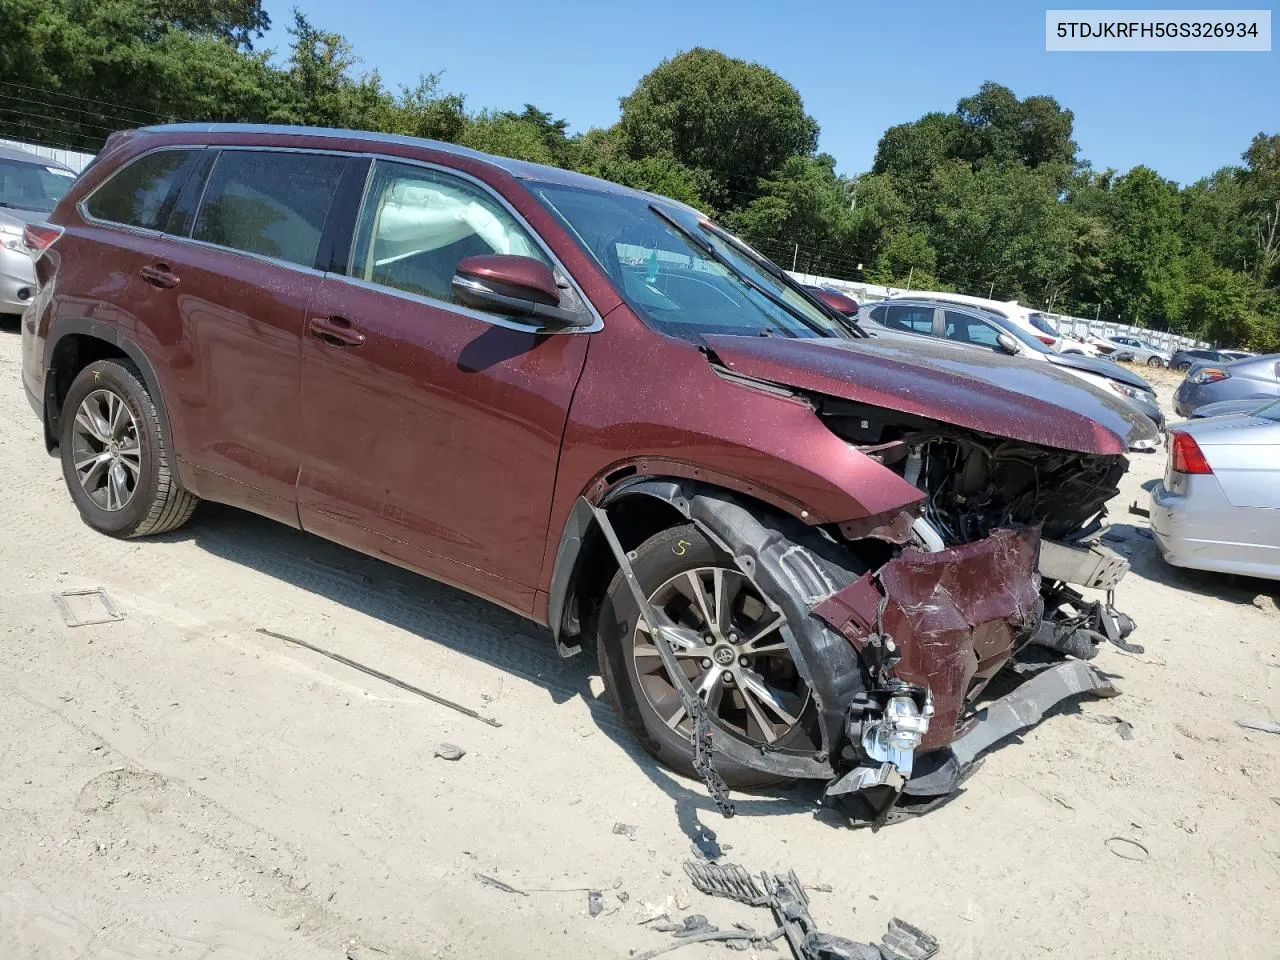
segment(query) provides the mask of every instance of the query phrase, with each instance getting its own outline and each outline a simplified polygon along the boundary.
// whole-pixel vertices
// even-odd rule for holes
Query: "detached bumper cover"
[[[896,681],[919,686],[931,691],[935,716],[920,746],[925,750],[945,746],[957,737],[957,726],[969,701],[978,695],[998,670],[1011,658],[1016,645],[1037,627],[1039,617],[1038,530],[1000,530],[985,540],[933,553],[910,550],[825,600],[813,612],[848,639],[868,662],[881,661],[877,682],[885,687]]]

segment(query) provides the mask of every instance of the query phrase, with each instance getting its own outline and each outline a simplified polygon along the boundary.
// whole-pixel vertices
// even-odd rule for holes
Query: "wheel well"
[[[86,334],[68,334],[57,341],[50,362],[45,382],[46,443],[50,450],[56,448],[62,403],[75,377],[89,364],[102,359],[129,359],[125,351],[111,342]]]
[[[578,637],[584,633],[584,626],[591,622],[619,566],[599,527],[593,524],[584,538],[575,566],[564,608],[563,636]],[[624,550],[631,552],[656,533],[688,521],[673,505],[651,496],[635,494],[621,498],[606,509]]]

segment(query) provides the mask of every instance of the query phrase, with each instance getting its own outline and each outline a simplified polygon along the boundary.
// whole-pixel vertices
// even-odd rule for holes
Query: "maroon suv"
[[[180,125],[117,133],[44,223],[27,229],[39,290],[23,321],[23,381],[80,514],[92,529],[121,538],[166,532],[184,524],[201,498],[236,505],[447,582],[547,625],[564,656],[591,644],[616,709],[645,747],[677,770],[700,773],[714,789],[810,776],[882,817],[897,800],[947,796],[976,752],[1008,728],[975,726],[974,697],[1012,659],[1037,687],[1035,705],[1100,684],[1084,663],[1105,634],[1120,643],[1131,625],[1107,603],[1088,602],[1070,584],[1110,590],[1126,564],[1093,540],[1132,443],[1152,427],[1114,399],[1043,366],[945,344],[880,344],[691,207],[573,173],[410,138],[286,127]]]

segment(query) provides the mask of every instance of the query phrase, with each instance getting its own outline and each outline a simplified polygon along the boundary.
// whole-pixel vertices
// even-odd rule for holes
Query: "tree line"
[[[1145,165],[1123,172],[1092,169],[1073,140],[1073,114],[1048,95],[1019,98],[1006,87],[990,82],[946,112],[934,112],[884,132],[870,170],[856,177],[838,174],[835,157],[817,151],[819,129],[795,87],[770,69],[698,47],[660,63],[622,97],[616,124],[570,135],[568,121],[527,103],[521,111],[471,108],[462,94],[444,90],[439,74],[427,74],[414,86],[389,89],[376,70],[364,70],[349,41],[292,10],[287,51],[254,49],[271,21],[260,0],[0,0],[0,136],[94,152],[114,129],[170,120],[290,123],[368,129],[442,140],[502,155],[569,168],[683,200],[715,217],[782,265],[832,277],[1016,298],[1045,309],[1171,330],[1225,345],[1280,351],[1280,134],[1260,133],[1242,148],[1241,160],[1183,188]]]

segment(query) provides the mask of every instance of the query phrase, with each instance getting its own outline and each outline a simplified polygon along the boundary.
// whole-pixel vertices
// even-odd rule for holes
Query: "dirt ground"
[[[205,504],[183,531],[139,543],[98,537],[80,523],[19,384],[19,338],[10,325],[0,335],[0,708],[0,953],[16,960],[195,958],[242,960],[624,957],[670,940],[638,922],[649,903],[769,930],[767,914],[689,892],[681,866],[700,847],[757,870],[793,868],[806,883],[833,887],[812,894],[814,918],[829,931],[870,941],[897,915],[937,935],[946,958],[1280,957],[1280,736],[1239,728],[1238,718],[1280,719],[1280,585],[1174,571],[1163,564],[1128,506],[1163,469],[1164,452],[1136,458],[1113,516],[1134,568],[1119,594],[1147,651],[1135,657],[1107,647],[1096,662],[1124,692],[1118,699],[1074,704],[992,754],[953,804],[874,834],[818,809],[811,788],[739,799],[739,817],[723,821],[698,785],[668,777],[621,733],[586,659],[559,661],[545,632],[486,603],[251,515]],[[296,636],[473,707],[502,724],[492,728],[352,669],[256,632],[259,626]],[[50,598],[56,590],[103,586],[127,617],[104,625],[67,628]],[[681,960],[738,956],[712,944],[681,950]],[[583,887],[604,890],[604,912],[592,919]],[[443,741],[467,751],[454,762],[433,755]],[[477,874],[503,881],[526,895],[484,884]],[[1132,725],[1132,739],[1121,738],[1114,716]]]

